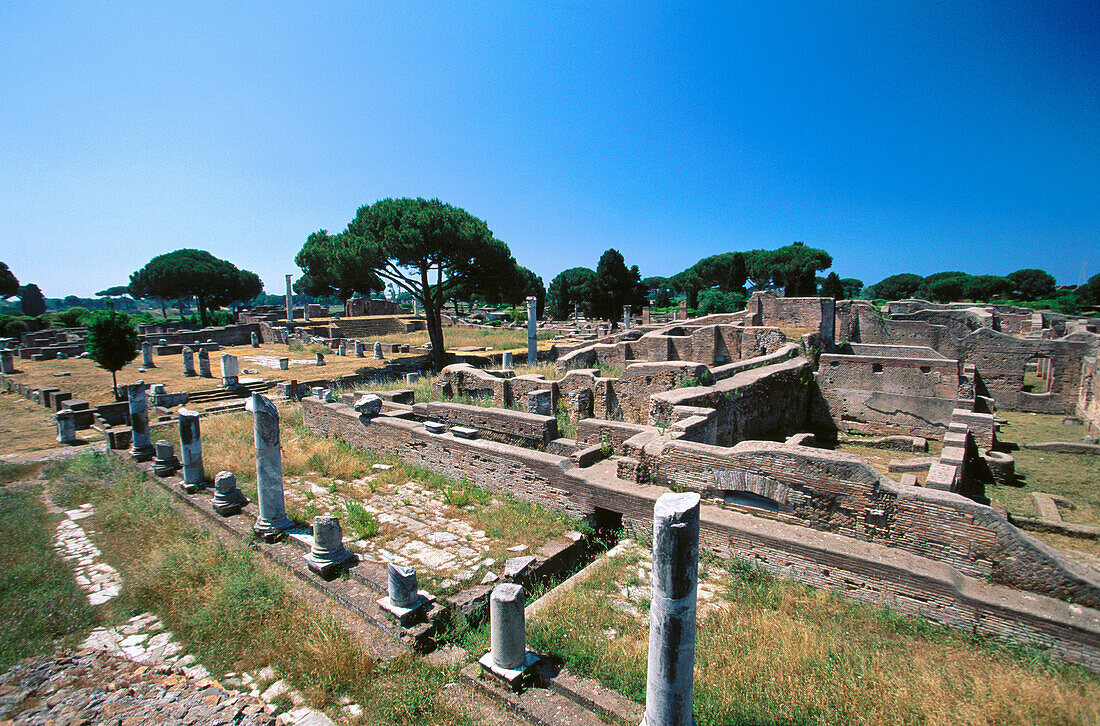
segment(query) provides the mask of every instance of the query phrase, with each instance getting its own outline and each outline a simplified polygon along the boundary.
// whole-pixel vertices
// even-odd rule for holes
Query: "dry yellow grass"
[[[492,347],[494,351],[513,350],[527,351],[527,329],[503,329],[456,327],[445,327],[443,330],[445,346],[449,351],[461,347]],[[384,335],[376,338],[379,342],[419,345],[429,342],[427,331],[418,331],[413,333]],[[552,344],[548,339],[552,334],[543,332],[539,334],[538,346],[540,350],[548,350]]]
[[[57,441],[57,432],[53,412],[34,402],[14,393],[0,393],[0,454],[17,454],[66,447]],[[77,436],[81,444],[102,440],[104,436],[93,430],[77,430]]]
[[[700,621],[696,657],[696,717],[699,724],[803,723],[808,724],[1096,724],[1100,718],[1100,678],[1080,668],[1044,665],[986,643],[975,643],[950,631],[851,602],[792,583],[776,581],[751,569],[731,572],[725,604]],[[564,657],[569,668],[595,677],[639,700],[644,696],[648,624],[645,601],[635,603],[642,611],[633,615],[612,604],[637,567],[636,560],[625,558],[599,564],[603,571],[540,611],[528,628],[534,648]]]

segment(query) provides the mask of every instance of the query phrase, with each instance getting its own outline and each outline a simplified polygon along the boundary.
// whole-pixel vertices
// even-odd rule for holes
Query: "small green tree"
[[[32,317],[36,317],[46,312],[46,304],[45,299],[37,284],[30,283],[19,288],[20,301],[23,314]]]
[[[835,299],[845,299],[845,289],[843,284],[836,272],[830,272],[821,286],[820,295],[823,297],[829,297]]]
[[[136,357],[138,350],[138,333],[127,315],[113,311],[98,311],[89,318],[86,340],[86,349],[88,356],[102,368],[111,372],[115,400],[119,399],[116,373]]]

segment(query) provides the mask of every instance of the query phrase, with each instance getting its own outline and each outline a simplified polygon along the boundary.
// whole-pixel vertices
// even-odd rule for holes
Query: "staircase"
[[[194,392],[189,395],[186,405],[200,407],[207,413],[216,413],[237,410],[243,410],[250,395],[254,392],[262,393],[273,387],[280,381],[273,380],[261,381],[242,382],[235,390],[220,388]]]

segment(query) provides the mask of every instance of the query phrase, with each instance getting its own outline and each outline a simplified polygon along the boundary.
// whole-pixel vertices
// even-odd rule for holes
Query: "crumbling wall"
[[[834,340],[835,326],[835,300],[827,297],[781,297],[772,292],[754,292],[747,303],[745,320],[752,326],[773,326],[787,328],[796,328],[819,332],[828,341]]]
[[[1081,382],[1077,406],[1077,415],[1084,421],[1086,428],[1086,434],[1095,437],[1100,437],[1100,366],[1096,357],[1086,357],[1082,362],[1080,378]]]

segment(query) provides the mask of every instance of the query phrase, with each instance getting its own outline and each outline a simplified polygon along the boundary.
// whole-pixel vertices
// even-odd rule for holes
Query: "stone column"
[[[651,323],[651,310],[649,306],[647,306],[642,308],[642,322],[643,326],[649,326]]]
[[[695,657],[700,501],[698,493],[666,493],[658,499],[654,511],[652,590],[645,718],[642,723],[646,726],[693,726],[693,673]]]
[[[528,325],[528,364],[532,365],[536,363],[537,359],[537,298],[530,295],[527,299]]]
[[[197,355],[199,367],[199,377],[210,378],[212,377],[209,359],[209,353],[204,349],[200,349]]]
[[[513,370],[514,366],[513,353],[510,351],[505,351],[502,355],[502,370]]]
[[[623,316],[624,330],[628,330],[631,328],[632,306],[630,305],[623,305]]]
[[[415,372],[411,372],[406,374],[406,385],[414,385],[418,383],[419,377],[419,373]]]
[[[180,407],[178,411],[179,432],[181,445],[180,455],[183,471],[183,480],[185,485],[200,486],[204,481],[204,477],[199,412]]]
[[[146,385],[142,380],[127,386],[127,391],[131,424],[131,444],[130,455],[137,461],[148,461],[153,457],[154,449],[150,438],[148,421]]]
[[[677,316],[677,320],[688,320],[687,305],[687,301],[683,299],[679,304]]]
[[[227,388],[231,388],[238,385],[238,372],[239,370],[237,357],[227,353],[222,353],[221,358],[221,374],[223,387]]]
[[[57,438],[58,442],[68,444],[77,442],[76,432],[75,412],[70,409],[63,409],[55,414],[58,433]]]
[[[364,350],[362,341],[358,340],[354,340],[354,353],[355,357],[364,357]]]
[[[183,377],[193,377],[196,375],[194,359],[194,353],[190,347],[184,347],[182,351]]]
[[[390,564],[387,566],[388,576],[388,593],[391,603],[402,608],[408,608],[416,604],[419,598],[417,577],[414,568]]]
[[[260,348],[260,338],[258,332],[251,332],[251,347],[256,348]]]
[[[9,349],[0,350],[0,373],[5,374],[13,374],[15,370],[14,365],[13,352]]]
[[[490,617],[491,653],[493,664],[503,670],[514,670],[522,668],[526,662],[525,617],[524,610],[525,595],[523,587],[517,584],[500,584],[493,590],[490,600]]]
[[[341,525],[336,517],[320,515],[313,519],[313,532],[314,542],[309,554],[304,557],[310,570],[324,578],[330,578],[346,565],[354,557],[342,544],[343,535]]]
[[[310,321],[310,306],[308,302],[303,302],[303,318],[306,322]]]
[[[253,393],[247,407],[254,414],[254,436],[256,455],[257,483],[259,514],[254,526],[255,530],[269,541],[273,541],[294,524],[286,517],[280,444],[279,415],[277,409],[271,400],[258,393]]]
[[[384,359],[381,342],[375,342],[373,350],[374,359],[379,360]]]
[[[279,369],[281,370],[288,371],[290,366],[289,367],[290,358],[279,358]]]
[[[414,317],[419,315],[418,304],[418,300],[415,298],[413,298],[412,303],[412,313]]]
[[[322,366],[326,365],[325,358],[323,354],[318,352],[316,355],[316,366]]]
[[[235,475],[227,471],[221,471],[214,478],[215,493],[211,500],[211,505],[215,512],[224,517],[239,513],[247,500],[243,493],[239,490]]]
[[[346,341],[341,340],[338,347],[338,354],[342,357],[347,357],[347,348]]]
[[[152,343],[146,341],[141,344],[142,362],[142,366],[148,368],[155,367],[153,360]]]
[[[179,463],[175,453],[173,444],[166,440],[158,440],[155,445],[156,455],[154,459],[153,471],[155,475],[163,477],[170,476],[175,472],[178,467]]]
[[[286,299],[287,323],[293,323],[293,310],[292,287],[292,275],[288,274],[285,276],[286,280]]]
[[[574,321],[578,321],[580,317],[579,302],[574,302]]]

